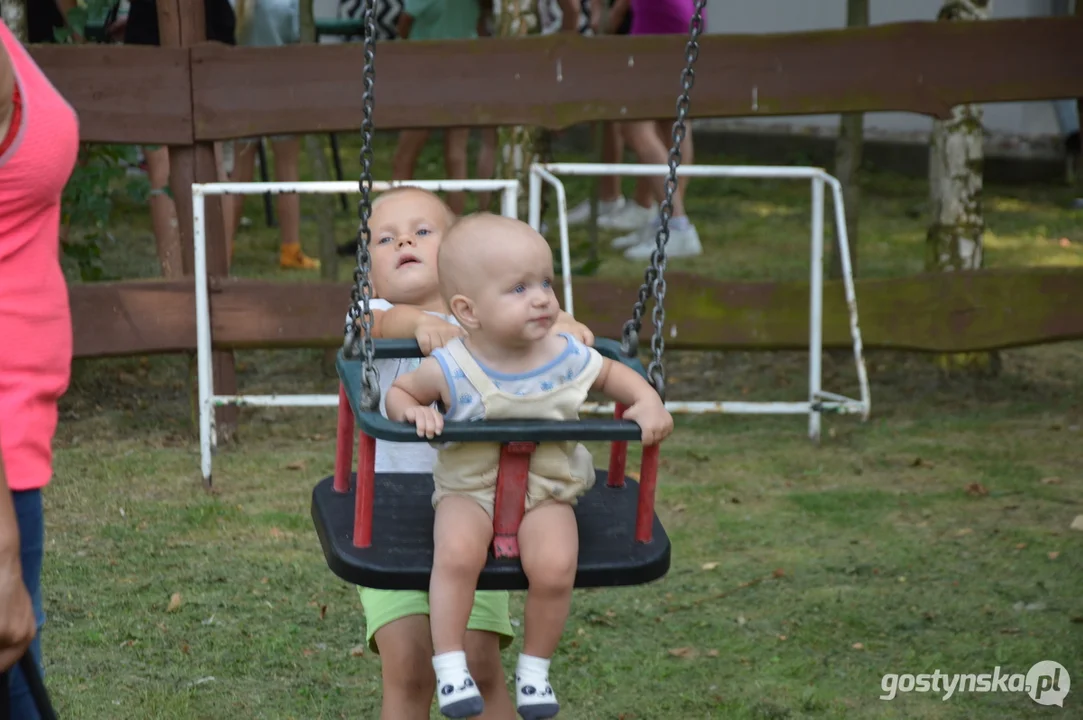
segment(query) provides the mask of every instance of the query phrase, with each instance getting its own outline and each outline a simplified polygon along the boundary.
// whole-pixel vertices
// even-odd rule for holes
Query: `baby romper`
[[[447,421],[530,419],[567,421],[578,419],[578,411],[602,369],[604,360],[597,351],[584,345],[569,335],[562,334],[569,345],[558,357],[532,372],[511,375],[484,368],[471,354],[459,337],[432,353],[441,365],[453,401],[444,414]],[[580,443],[570,441],[539,443],[531,459],[525,509],[529,511],[547,499],[572,504],[595,483],[595,472],[590,452]],[[492,518],[501,445],[494,443],[444,443],[437,446],[439,450],[433,473],[435,485],[433,506],[449,493],[473,498]]]

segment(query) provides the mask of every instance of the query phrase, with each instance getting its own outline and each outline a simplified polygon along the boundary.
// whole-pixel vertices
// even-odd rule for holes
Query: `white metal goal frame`
[[[822,413],[857,414],[867,420],[872,406],[858,319],[857,304],[849,253],[841,183],[821,168],[810,167],[697,165],[678,166],[678,176],[808,180],[811,186],[811,244],[808,400],[796,402],[765,402],[719,401],[693,402],[667,401],[666,406],[670,412],[693,414],[719,413],[738,414],[809,414],[808,436],[816,442],[820,438]],[[822,390],[822,361],[824,214],[825,186],[831,186],[836,230],[841,253],[841,264],[854,358],[860,392],[859,400]],[[565,309],[574,315],[566,192],[559,175],[598,176],[609,174],[627,176],[661,176],[670,172],[667,164],[539,163],[531,167],[529,179],[529,224],[538,231],[541,226],[542,183],[555,187]],[[582,412],[613,413],[615,408],[612,403],[586,403]]]
[[[325,194],[360,193],[359,183],[351,181],[297,182],[233,182],[193,184],[193,225],[197,353],[197,369],[201,471],[205,482],[211,477],[213,453],[218,443],[215,428],[215,408],[221,406],[337,407],[339,400],[338,394],[217,395],[214,391],[214,381],[211,361],[212,343],[207,266],[205,200],[207,196],[280,194],[284,193]],[[381,192],[396,187],[415,187],[435,191],[488,191],[501,193],[501,214],[510,217],[518,217],[519,184],[517,180],[472,180],[435,180],[387,181],[372,182],[372,192]]]

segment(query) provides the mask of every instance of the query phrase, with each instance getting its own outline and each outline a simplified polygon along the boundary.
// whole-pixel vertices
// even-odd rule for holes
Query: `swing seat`
[[[498,482],[493,544],[478,583],[478,590],[525,590],[529,586],[520,564],[515,536],[522,513],[522,497],[512,489],[519,483],[525,493],[525,471],[536,443],[568,440],[612,442],[609,470],[596,470],[596,483],[574,507],[580,536],[576,588],[642,585],[663,577],[670,567],[671,543],[653,508],[659,447],[644,448],[642,485],[624,474],[628,442],[638,442],[641,434],[637,423],[618,419],[623,409],[618,406],[618,418],[566,422],[518,420],[446,423],[440,440],[454,442],[496,442],[502,445],[501,478]],[[360,412],[362,362],[345,359],[340,350],[336,363],[341,382],[336,474],[320,481],[313,490],[311,514],[328,566],[337,576],[352,584],[387,590],[428,590],[433,558],[432,474],[372,473],[376,439],[394,442],[425,442],[410,424],[392,422],[377,412]],[[375,341],[376,358],[421,357],[416,341]],[[599,338],[595,346],[599,352],[646,375],[640,362],[622,357],[616,342]],[[358,472],[351,472],[355,423],[359,431]],[[522,483],[506,479],[522,472]],[[372,481],[358,484],[370,472]]]

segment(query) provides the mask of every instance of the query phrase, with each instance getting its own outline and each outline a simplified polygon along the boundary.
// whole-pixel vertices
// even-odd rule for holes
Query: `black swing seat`
[[[349,493],[338,493],[333,488],[333,476],[321,480],[313,490],[311,513],[329,569],[346,582],[372,588],[394,590],[428,590],[433,558],[432,474],[403,474],[379,473],[375,475],[371,546],[359,549],[353,545],[356,473],[351,473]],[[663,577],[670,567],[671,549],[669,538],[655,513],[651,541],[643,544],[635,540],[639,483],[626,476],[623,487],[607,487],[608,472],[597,469],[595,486],[575,506],[579,535],[579,556],[575,587],[609,587],[645,584]],[[631,421],[598,418],[569,422],[535,421],[447,422],[440,439],[453,442],[549,442],[562,440],[639,442],[641,433],[637,424]],[[361,361],[345,359],[340,351],[336,365],[358,429],[380,440],[396,442],[425,442],[410,424],[392,422],[378,413],[360,412]],[[479,590],[525,590],[529,586],[518,559],[496,559],[491,553],[478,581]],[[376,357],[422,357],[415,341],[375,341]],[[628,365],[644,376],[643,364],[623,357],[616,342],[598,338],[594,347],[605,356]]]

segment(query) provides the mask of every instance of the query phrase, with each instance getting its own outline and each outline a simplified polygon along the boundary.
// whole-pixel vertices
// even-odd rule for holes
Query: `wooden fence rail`
[[[691,112],[692,117],[744,117],[847,112],[908,111],[942,117],[957,103],[1036,100],[1083,96],[1083,18],[1040,18],[967,23],[912,22],[851,29],[768,35],[708,35],[701,40]],[[138,142],[177,144],[261,135],[356,130],[361,124],[362,48],[356,44],[244,48],[205,43],[187,49],[92,46],[32,48],[35,58],[80,113],[83,140],[93,142]],[[600,37],[560,36],[383,44],[378,50],[376,125],[379,129],[526,124],[560,129],[591,120],[664,118],[673,115],[686,40],[681,36]]]
[[[969,352],[1083,339],[1083,270],[1016,269],[954,274],[928,274],[904,278],[856,281],[862,334],[866,348],[942,352]],[[720,282],[685,273],[670,273],[666,300],[667,324],[674,331],[665,344],[673,349],[798,350],[808,349],[809,289],[808,282]],[[215,278],[210,297],[213,345],[219,350],[340,346],[350,287],[345,283],[295,283],[284,293],[282,282]],[[74,287],[75,356],[92,357],[176,352],[195,349],[194,284],[186,280],[106,283]],[[638,291],[638,280],[575,279],[576,317],[602,336],[618,337]],[[842,284],[828,281],[824,293],[824,346],[843,349],[852,347]],[[645,323],[642,336],[649,337],[650,323]]]

